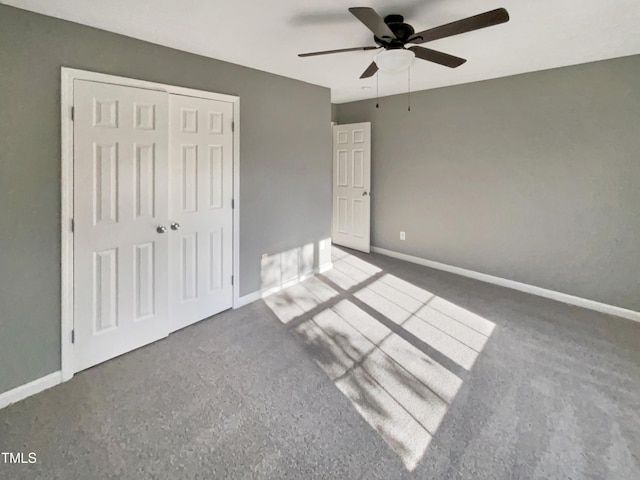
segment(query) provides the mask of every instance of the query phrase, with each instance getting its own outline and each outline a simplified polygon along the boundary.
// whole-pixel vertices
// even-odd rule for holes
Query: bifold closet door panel
[[[227,102],[171,94],[169,98],[170,176],[169,214],[172,231],[170,235],[170,307],[171,329],[176,330],[213,315],[232,306],[233,188],[233,105]]]
[[[74,369],[79,371],[164,337],[169,333],[168,275],[169,239],[167,220],[169,188],[168,155],[168,95],[162,92],[96,82],[75,80],[74,85],[74,286]]]

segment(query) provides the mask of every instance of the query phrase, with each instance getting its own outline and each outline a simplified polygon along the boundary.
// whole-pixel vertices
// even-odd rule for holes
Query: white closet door
[[[171,178],[169,212],[171,230],[170,239],[170,296],[171,330],[176,330],[208,317],[232,306],[232,235],[233,137],[232,128],[233,108],[231,103],[179,95],[170,95],[170,174]]]
[[[74,80],[74,119],[74,320],[75,340],[74,351],[75,371],[81,370],[161,338],[168,334],[168,233],[159,233],[156,228],[166,220],[168,189],[168,99],[165,93],[141,89],[87,81]]]
[[[332,243],[355,249],[368,253],[370,249],[370,205],[371,149],[371,125],[368,121],[363,123],[339,125],[333,126],[333,216]]]

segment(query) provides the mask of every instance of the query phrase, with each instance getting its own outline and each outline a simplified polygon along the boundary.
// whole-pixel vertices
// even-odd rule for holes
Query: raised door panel
[[[364,151],[361,149],[354,149],[352,152],[352,181],[351,186],[357,188],[365,188],[364,167]]]
[[[93,334],[99,334],[117,327],[118,319],[118,294],[117,290],[118,282],[118,272],[117,249],[111,249],[94,253],[93,283],[94,289],[93,293],[94,299],[93,322]]]
[[[117,222],[118,210],[118,143],[106,144],[93,143],[93,157],[94,173],[93,177],[94,193],[93,197],[94,215],[94,225],[101,223]]]
[[[180,191],[181,211],[189,213],[197,211],[198,205],[198,191],[197,186],[198,170],[198,144],[182,144],[181,148],[180,169],[180,178],[179,176]]]
[[[349,234],[349,211],[348,207],[349,201],[347,198],[338,196],[337,199],[337,209],[336,213],[337,217],[337,232],[343,234]]]
[[[154,242],[148,242],[134,246],[134,293],[135,321],[142,320],[154,315],[155,311],[155,299],[158,293],[156,291]]]
[[[337,173],[337,187],[349,187],[349,178],[348,173],[349,167],[348,162],[349,150],[337,150],[337,167],[336,165]]]
[[[182,303],[197,299],[198,281],[198,263],[197,234],[194,233],[181,236],[180,249],[180,293],[181,297],[180,299]]]
[[[155,181],[156,177],[155,172],[155,144],[135,144],[134,187],[135,217],[140,217],[145,216],[153,219],[155,215]]]
[[[224,236],[223,228],[218,228],[209,232],[208,244],[209,248],[208,265],[208,287],[210,293],[222,289],[224,285],[223,277],[225,260],[223,256],[227,253],[224,248]]]
[[[208,181],[207,190],[209,194],[208,197],[208,209],[216,209],[223,208],[223,186],[224,182],[223,169],[223,145],[208,145],[208,162],[206,166],[208,170],[206,177]]]
[[[365,209],[364,200],[359,198],[354,198],[352,201],[352,215],[351,234],[356,237],[363,238],[365,233]]]

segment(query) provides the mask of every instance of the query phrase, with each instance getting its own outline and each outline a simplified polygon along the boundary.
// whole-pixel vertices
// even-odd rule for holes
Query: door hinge
[[[233,210],[235,207],[235,203],[234,199],[231,199],[231,206]]]
[[[235,130],[235,123],[236,122],[232,121],[231,126],[232,132],[236,131]]]
[[[71,108],[71,121],[74,121],[75,113],[75,108],[73,105]]]
[[[75,227],[75,222],[73,218],[71,220],[71,232],[74,233]]]
[[[231,285],[234,285],[234,277],[232,274],[231,279]]]
[[[74,328],[71,332],[71,343],[74,344],[75,342],[75,332]]]

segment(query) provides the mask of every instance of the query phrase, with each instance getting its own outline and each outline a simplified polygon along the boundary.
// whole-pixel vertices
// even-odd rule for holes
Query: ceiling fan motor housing
[[[374,35],[374,42],[381,46],[388,49],[394,49],[403,48],[408,39],[415,33],[414,27],[404,22],[404,17],[400,15],[391,14],[393,15],[387,15],[384,19],[390,30],[394,33],[397,38],[393,39],[386,37],[380,38]]]

